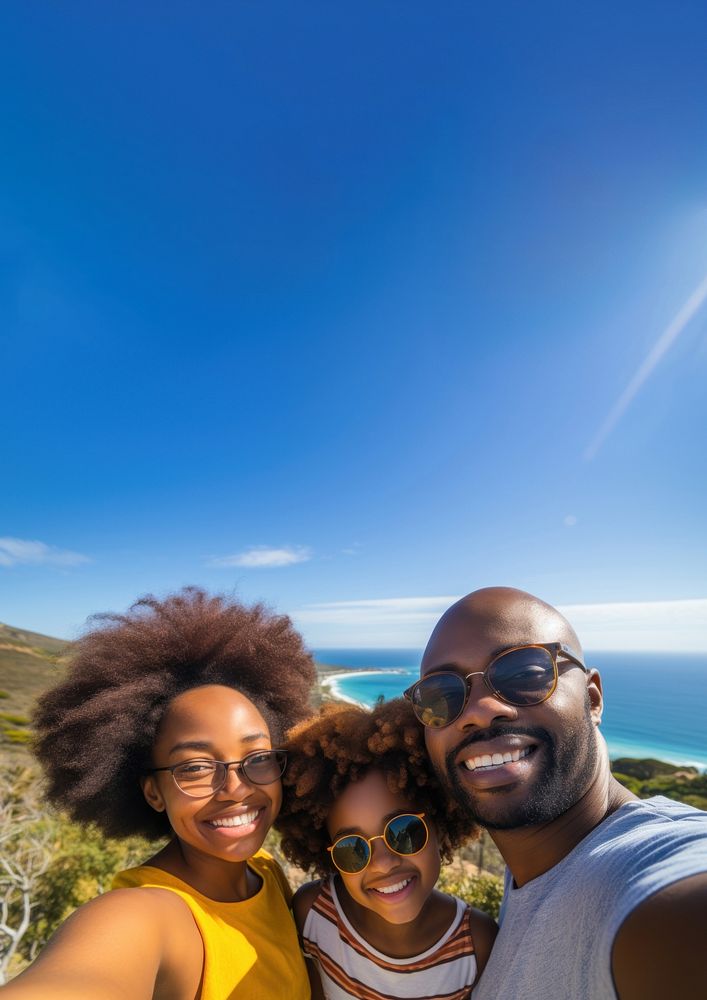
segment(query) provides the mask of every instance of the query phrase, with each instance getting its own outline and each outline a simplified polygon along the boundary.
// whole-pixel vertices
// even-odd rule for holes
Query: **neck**
[[[624,803],[636,797],[613,778],[607,765],[601,767],[587,791],[570,809],[555,819],[546,823],[512,830],[488,831],[503,857],[512,875],[516,886],[520,887],[549,870],[561,861],[596,827]]]
[[[242,901],[253,896],[260,886],[258,876],[249,868],[246,861],[226,861],[201,853],[175,837],[147,863],[163,870],[179,878],[201,894],[217,902],[235,902]]]

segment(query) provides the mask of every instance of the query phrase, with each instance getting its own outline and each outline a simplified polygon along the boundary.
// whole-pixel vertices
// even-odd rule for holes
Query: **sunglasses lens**
[[[413,815],[400,815],[391,820],[386,827],[385,840],[388,846],[395,852],[401,855],[415,855],[425,847],[428,837],[427,827],[420,817]]]
[[[509,703],[518,706],[540,704],[552,690],[555,683],[555,668],[550,652],[541,647],[525,647],[505,653],[492,663],[488,671],[488,680],[501,697]]]
[[[337,868],[344,873],[353,874],[360,872],[366,867],[370,854],[369,844],[361,837],[352,834],[337,841],[332,850],[332,858]]]
[[[418,720],[429,728],[440,728],[446,726],[459,716],[464,706],[466,691],[465,681],[457,675],[440,673],[423,679],[412,689],[411,696],[412,707]]]

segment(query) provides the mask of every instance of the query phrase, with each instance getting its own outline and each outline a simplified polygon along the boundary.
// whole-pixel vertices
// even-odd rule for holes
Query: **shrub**
[[[455,871],[443,871],[438,882],[438,888],[442,891],[455,895],[471,905],[480,909],[497,920],[503,895],[503,880],[498,876],[488,874],[472,875],[460,874]]]

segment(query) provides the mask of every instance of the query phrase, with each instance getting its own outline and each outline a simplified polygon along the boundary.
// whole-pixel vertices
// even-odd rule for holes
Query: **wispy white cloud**
[[[11,537],[0,537],[0,566],[11,567],[18,565],[45,565],[61,567],[71,567],[92,562],[88,556],[69,550],[58,548],[36,540],[28,540]]]
[[[707,277],[706,275],[663,332],[620,396],[584,453],[585,460],[589,461],[594,458],[656,366],[701,307],[707,298]]]
[[[671,650],[676,652],[707,651],[707,598],[671,601],[625,602],[566,605],[559,608],[576,629],[585,648],[593,651],[610,650],[614,651]],[[305,633],[312,646],[391,646],[423,648],[440,615],[462,595],[376,599],[308,604],[293,612],[292,616]]]
[[[413,597],[382,599],[369,599],[309,604],[292,613],[294,620],[304,631],[312,645],[327,646],[379,646],[422,647],[439,617],[448,606],[458,599],[454,596]]]
[[[309,620],[334,620],[344,622],[370,621],[375,618],[383,618],[387,621],[404,621],[426,619],[431,615],[439,615],[452,603],[459,599],[455,596],[440,596],[438,597],[415,597],[356,600],[307,604],[300,614],[301,620],[308,620],[301,616],[310,615]]]
[[[287,566],[308,561],[312,558],[312,552],[308,547],[300,546],[293,547],[289,546],[274,548],[263,546],[257,546],[239,553],[211,559],[207,564],[212,567],[223,568],[239,567],[244,568],[274,568]]]
[[[670,650],[677,652],[700,651],[707,652],[707,598],[665,601],[625,602],[569,605],[558,608],[572,624],[579,636],[585,649],[594,650],[620,650],[631,651]]]

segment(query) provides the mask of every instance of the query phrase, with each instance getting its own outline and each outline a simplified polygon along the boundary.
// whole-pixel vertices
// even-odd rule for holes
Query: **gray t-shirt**
[[[507,872],[506,890],[499,920],[501,928],[479,985],[472,991],[474,1000],[616,1000],[611,970],[611,950],[616,933],[629,913],[646,898],[677,880],[707,871],[707,813],[660,796],[626,803],[599,825],[556,866],[520,888],[514,888]]]

